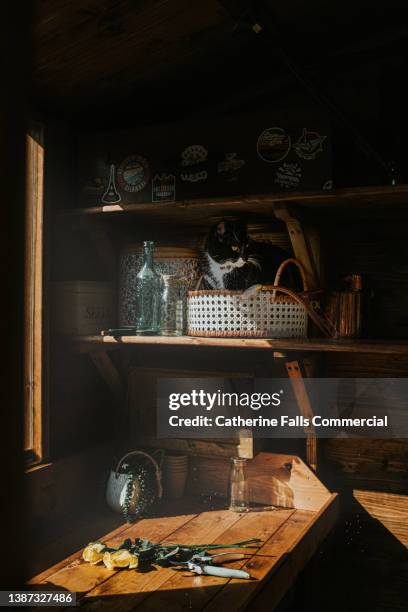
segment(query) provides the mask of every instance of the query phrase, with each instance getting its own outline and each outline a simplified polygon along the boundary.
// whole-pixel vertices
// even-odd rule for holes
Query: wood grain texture
[[[286,204],[278,203],[273,206],[273,212],[277,218],[285,222],[291,242],[294,255],[300,261],[304,268],[308,289],[313,290],[318,289],[319,285],[317,270],[315,264],[315,260],[310,247],[306,240],[306,236],[304,232],[303,225],[288,211]]]
[[[74,105],[91,95],[115,100],[120,88],[122,96],[134,86],[141,73],[151,68],[160,66],[169,67],[180,56],[188,57],[195,49],[193,42],[195,38],[200,42],[207,31],[221,24],[224,19],[215,0],[203,5],[181,0],[169,3],[165,0],[142,0],[138,2],[102,3],[92,0],[86,4],[58,0],[51,4],[39,5],[34,26],[35,55],[34,60],[34,78],[38,89],[42,96],[51,96],[55,102],[64,98]],[[66,79],[66,73],[72,74],[71,79]]]
[[[292,544],[288,546],[288,555],[283,554],[274,565],[276,569],[272,574],[267,584],[250,604],[249,609],[253,612],[262,612],[266,609],[274,610],[284,595],[297,578],[307,562],[311,559],[321,543],[329,534],[338,517],[338,500],[337,495],[333,494],[322,509],[311,518],[298,510],[289,520],[294,523],[299,522],[300,529],[297,534],[292,533]],[[288,533],[281,533],[282,541],[288,537]],[[291,527],[285,523],[282,528],[290,531]]]
[[[288,376],[291,382],[292,388],[300,414],[311,423],[314,415],[314,413],[303,378],[300,365],[298,361],[287,361],[285,363]],[[313,425],[305,429],[306,435],[306,457],[308,465],[315,471],[317,470],[317,438]]]
[[[260,453],[252,460],[247,462],[246,470],[250,486],[250,496],[253,502],[257,503],[282,507],[316,511],[329,499],[330,493],[307,466],[298,457],[268,453]],[[205,493],[222,497],[227,497],[230,467],[229,459],[196,457],[191,459],[190,479],[188,483],[189,490],[194,494]]]
[[[126,537],[142,536],[157,541],[176,543],[226,543],[256,537],[262,540],[259,548],[251,551],[243,549],[245,558],[233,563],[232,567],[243,567],[253,575],[253,581],[232,580],[208,576],[198,576],[186,571],[177,571],[172,568],[161,568],[147,573],[131,571],[111,571],[101,566],[91,566],[81,561],[80,551],[63,562],[34,578],[30,584],[43,585],[46,589],[61,587],[77,591],[83,609],[123,612],[134,610],[154,611],[163,608],[170,611],[176,611],[188,608],[196,610],[219,610],[220,606],[235,610],[244,609],[252,598],[261,591],[271,577],[274,590],[274,596],[268,609],[273,609],[331,528],[336,517],[336,496],[330,496],[317,513],[290,509],[239,514],[226,510],[208,510],[196,515],[181,515],[174,512],[168,516],[144,519],[129,527],[117,529],[100,539],[115,546]]]
[[[154,593],[149,596],[141,605],[137,606],[137,610],[148,612],[153,612],[159,609],[174,610],[181,610],[187,604],[190,609],[197,610],[202,610],[210,603],[213,597],[228,585],[231,581],[227,579],[209,576],[196,576],[185,572],[177,573],[173,572],[171,577]],[[220,543],[238,541],[251,538],[259,538],[264,542],[283,525],[294,511],[284,511],[257,513],[244,515],[221,535],[215,539],[213,543]],[[237,569],[251,564],[253,557],[253,552],[248,555],[248,559],[228,565]],[[227,606],[234,605],[231,597]],[[184,592],[184,597],[180,595]]]
[[[408,549],[408,497],[405,495],[400,495],[375,491],[356,490],[353,491],[353,496],[359,503],[372,517],[378,521],[403,545]]]
[[[231,582],[231,588],[225,587],[211,601],[209,605],[205,608],[206,612],[215,611],[225,608],[239,611],[246,609],[249,602],[256,596],[263,592],[264,596],[260,601],[261,606],[257,610],[273,610],[291,585],[306,562],[310,558],[320,542],[325,538],[332,527],[337,517],[337,499],[334,494],[327,502],[318,513],[307,513],[297,510],[270,539],[275,541],[274,546],[268,542],[243,566],[258,580],[248,582],[241,580]],[[263,554],[270,551],[271,555]],[[291,523],[288,531],[286,527]],[[265,584],[268,578],[269,582]]]
[[[367,439],[341,438],[324,440],[321,448],[326,460],[332,468],[338,468],[337,481],[350,486],[371,490],[407,493],[408,489],[407,475],[408,471],[408,443],[406,439]]]
[[[65,562],[56,566],[47,574],[43,573],[31,580],[29,584],[44,584],[61,587],[73,591],[84,593],[88,592],[107,579],[115,574],[115,570],[109,570],[103,565],[93,566],[82,561],[82,548]],[[166,517],[166,521],[155,518],[142,519],[131,527],[119,528],[107,536],[100,538],[110,546],[119,546],[123,540],[129,537],[136,538],[141,534],[152,541],[160,541],[164,538],[169,536],[180,527],[193,519],[195,515],[186,515],[181,514],[171,517]]]
[[[160,221],[169,221],[186,225],[193,223],[200,225],[207,223],[210,215],[222,216],[234,214],[248,214],[259,221],[263,217],[274,217],[273,206],[280,203],[294,205],[299,208],[314,209],[318,210],[320,214],[326,209],[332,211],[355,209],[359,207],[370,210],[397,207],[401,211],[406,210],[408,202],[408,185],[400,185],[395,187],[380,186],[340,189],[328,191],[279,193],[273,194],[223,198],[213,198],[181,201],[172,203],[154,203],[150,202],[124,205],[109,205],[65,211],[61,214],[71,216],[86,215],[84,216],[101,215],[105,216],[130,213]]]
[[[25,272],[25,288],[24,292],[25,312],[24,385],[25,399],[25,448],[33,450],[37,460],[42,459],[47,453],[49,445],[48,440],[47,414],[43,391],[43,287],[43,216],[44,148],[40,141],[44,134],[41,128],[37,133],[38,143],[31,134],[27,136],[26,153],[27,158],[26,179],[27,190],[26,197]]]
[[[99,350],[107,350],[111,347],[116,348],[123,345],[136,345],[140,346],[147,345],[205,347],[218,347],[242,349],[267,349],[275,351],[323,352],[392,355],[408,356],[408,341],[345,340],[315,339],[280,339],[256,338],[252,339],[228,338],[205,338],[186,336],[173,337],[149,336],[125,336],[115,337],[106,335],[104,336],[82,336],[73,338],[74,346],[81,352],[87,352]]]

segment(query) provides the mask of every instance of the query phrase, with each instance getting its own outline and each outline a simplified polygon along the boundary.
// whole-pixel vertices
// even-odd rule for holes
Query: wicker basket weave
[[[188,292],[188,335],[212,337],[260,337],[283,338],[303,338],[307,336],[308,309],[307,305],[303,299],[292,291],[279,285],[281,276],[285,268],[290,264],[295,264],[299,269],[302,279],[304,291],[308,291],[303,267],[298,260],[291,258],[284,261],[279,268],[276,274],[274,285],[261,285],[247,292],[223,290],[200,290]]]

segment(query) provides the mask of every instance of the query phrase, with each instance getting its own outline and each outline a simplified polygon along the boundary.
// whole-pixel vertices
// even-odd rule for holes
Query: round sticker
[[[150,175],[149,163],[144,157],[137,155],[131,155],[122,161],[117,171],[117,180],[120,188],[128,192],[138,192],[145,188],[149,181]]]
[[[257,153],[262,160],[269,163],[277,163],[284,159],[289,153],[291,146],[291,138],[284,129],[277,127],[272,127],[264,130],[259,137],[257,143]]]

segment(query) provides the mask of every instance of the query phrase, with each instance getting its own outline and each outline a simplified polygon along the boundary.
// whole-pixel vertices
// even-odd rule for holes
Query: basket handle
[[[194,291],[200,290],[199,289],[203,282],[204,275],[200,275],[200,276],[194,288]]]
[[[121,458],[116,467],[115,472],[116,478],[120,477],[119,476],[118,472],[124,461],[131,456],[138,455],[143,456],[148,459],[152,464],[154,468],[157,484],[158,494],[158,498],[161,499],[163,491],[162,490],[161,475],[161,471],[159,465],[153,457],[147,453],[143,451],[135,450],[136,451],[131,451],[127,453]]]
[[[335,329],[327,318],[322,316],[314,310],[308,299],[300,296],[295,292],[285,287],[277,285],[263,285],[259,287],[259,291],[272,291],[273,293],[271,301],[275,300],[274,294],[279,291],[291,297],[295,301],[303,306],[309,316],[326,337],[333,337],[335,334]]]
[[[305,270],[303,266],[299,260],[295,258],[288,258],[281,263],[276,273],[274,283],[275,286],[279,286],[282,274],[286,267],[290,264],[294,264],[298,269],[300,273],[302,281],[303,287],[304,292],[308,291],[308,287]]]

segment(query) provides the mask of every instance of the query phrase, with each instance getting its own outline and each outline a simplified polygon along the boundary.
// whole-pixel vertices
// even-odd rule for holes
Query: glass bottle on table
[[[136,278],[136,335],[156,335],[159,331],[159,314],[161,290],[161,276],[155,271],[153,252],[154,254],[154,243],[150,241],[143,242],[143,264]]]
[[[231,460],[230,485],[229,496],[229,509],[235,512],[244,512],[248,510],[249,506],[249,489],[246,474],[246,459],[233,457]]]

